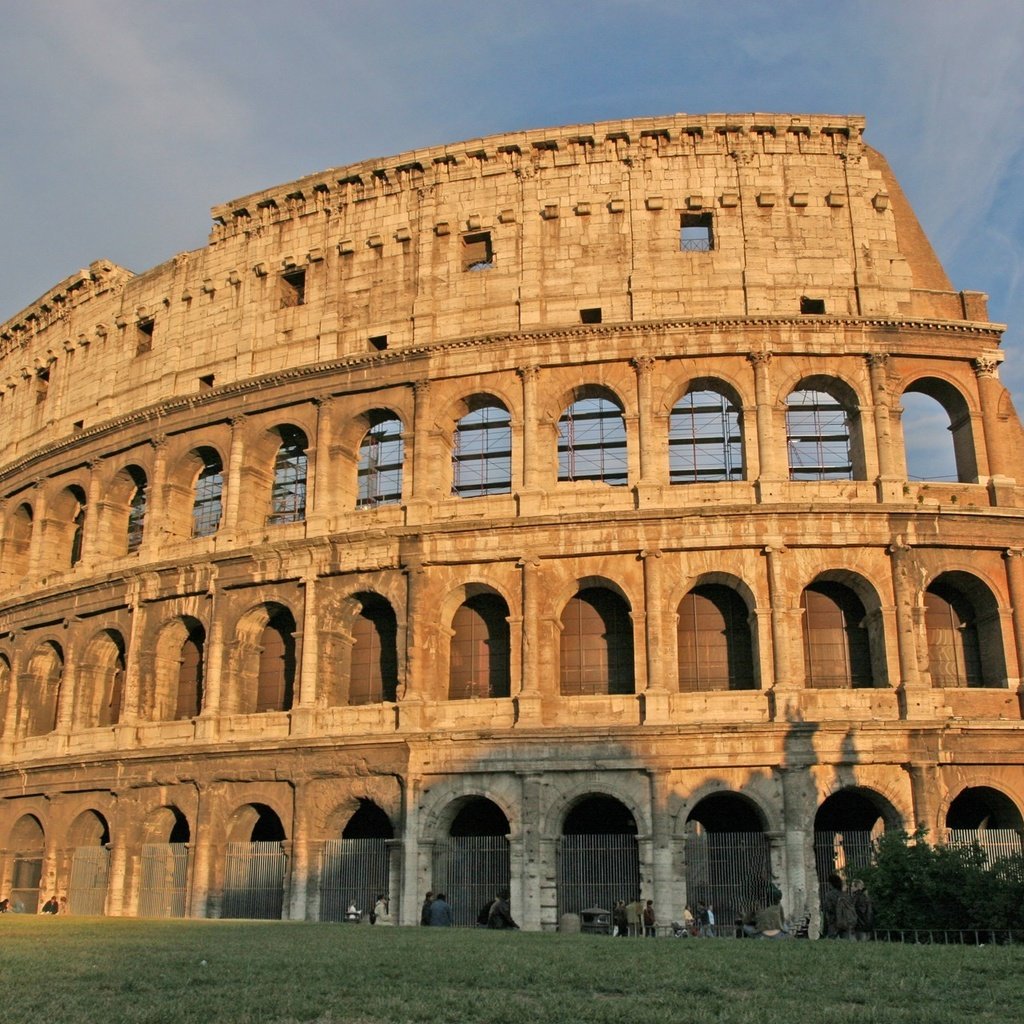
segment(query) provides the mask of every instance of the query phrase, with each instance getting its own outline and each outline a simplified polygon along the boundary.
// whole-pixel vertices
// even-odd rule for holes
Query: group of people
[[[501,930],[518,930],[519,926],[512,917],[510,907],[510,894],[508,890],[502,890],[480,908],[477,917],[477,926]],[[454,923],[453,909],[445,893],[428,891],[422,904],[420,920],[421,926],[442,927],[451,927]]]
[[[638,898],[628,903],[623,900],[616,901],[612,910],[612,935],[618,937],[655,937],[657,921],[653,901],[649,899],[645,902]]]
[[[874,925],[874,909],[872,901],[863,881],[859,879],[853,879],[847,887],[839,873],[832,872],[829,876],[822,903],[823,927],[822,935],[826,938],[849,939],[856,941],[870,940]]]
[[[56,895],[52,895],[39,909],[39,913],[48,915],[67,914],[69,909],[66,897],[61,897],[59,901]],[[24,908],[19,901],[12,906],[10,898],[5,898],[0,901],[0,913],[17,912],[23,912]]]

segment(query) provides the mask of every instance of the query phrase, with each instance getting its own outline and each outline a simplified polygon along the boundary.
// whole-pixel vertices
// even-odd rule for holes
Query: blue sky
[[[0,6],[0,93],[4,120],[0,156],[0,321],[13,316],[68,274],[102,256],[139,272],[206,241],[212,205],[322,169],[422,146],[518,129],[675,112],[776,111],[866,115],[868,142],[886,154],[956,287],[988,292],[992,318],[1009,324],[1003,377],[1024,411],[1024,4],[1017,0],[866,0],[862,2],[630,0],[520,2],[420,0],[273,0],[5,0]]]

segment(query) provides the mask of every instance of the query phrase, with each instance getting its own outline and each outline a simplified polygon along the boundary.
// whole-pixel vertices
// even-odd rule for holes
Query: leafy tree
[[[888,832],[878,842],[875,862],[860,873],[874,904],[876,928],[936,930],[1024,930],[1024,856],[1018,855],[1001,859],[989,866],[985,852],[977,844],[967,847],[931,846],[925,841],[926,830],[920,829],[911,835],[899,830]]]

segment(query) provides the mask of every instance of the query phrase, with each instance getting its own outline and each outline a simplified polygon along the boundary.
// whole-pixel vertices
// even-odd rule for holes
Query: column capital
[[[870,370],[877,371],[883,371],[887,369],[890,356],[889,353],[879,352],[867,353],[864,358]]]
[[[524,383],[531,382],[535,382],[539,376],[540,372],[540,367],[535,365],[516,367],[516,373]]]
[[[634,357],[630,359],[630,364],[638,376],[644,376],[650,374],[655,366],[656,360],[653,356],[644,355]]]
[[[988,378],[999,379],[998,369],[1002,360],[998,354],[991,353],[989,354],[984,354],[972,360],[972,366],[976,376],[979,380]]]
[[[772,352],[766,349],[753,351],[748,353],[746,358],[753,365],[755,369],[759,368],[765,368],[769,366],[772,360]]]

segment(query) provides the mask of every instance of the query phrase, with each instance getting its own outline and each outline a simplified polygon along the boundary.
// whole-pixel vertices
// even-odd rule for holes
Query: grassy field
[[[117,1024],[121,1022],[245,1024],[435,1022],[666,1024],[677,1022],[780,1022],[791,1024],[843,1022],[913,1022],[923,1024],[1010,1022],[1024,1011],[1024,950],[1020,947],[936,947],[793,941],[651,940],[459,930],[406,929],[279,922],[153,921],[8,916],[0,917],[1,1020],[10,1024]]]

